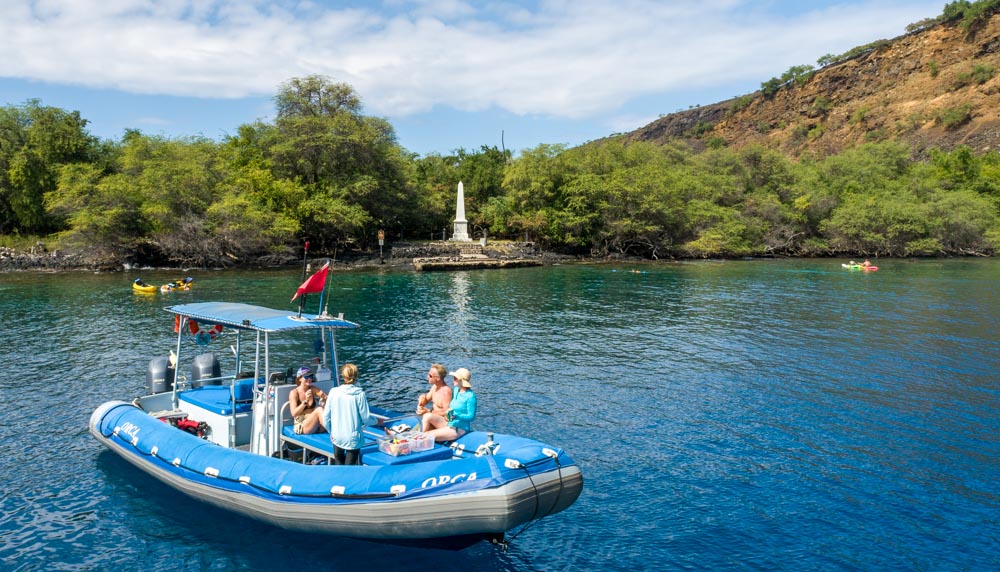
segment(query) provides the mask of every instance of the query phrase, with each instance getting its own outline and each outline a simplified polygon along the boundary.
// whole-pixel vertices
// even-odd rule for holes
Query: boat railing
[[[223,376],[203,378],[198,378],[200,379],[191,382],[191,384],[196,386],[213,385],[230,385],[238,378],[233,375],[223,375]]]

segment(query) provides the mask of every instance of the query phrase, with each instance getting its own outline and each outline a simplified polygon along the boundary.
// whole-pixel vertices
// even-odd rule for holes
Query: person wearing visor
[[[326,427],[323,423],[323,408],[327,395],[318,387],[314,387],[316,377],[308,367],[303,367],[298,370],[295,377],[296,387],[289,395],[290,410],[294,420],[294,433],[299,434],[310,434],[327,431]]]

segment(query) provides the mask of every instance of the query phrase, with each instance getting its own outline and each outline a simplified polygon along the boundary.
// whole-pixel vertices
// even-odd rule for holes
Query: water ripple
[[[9,416],[0,426],[0,455],[5,486],[0,501],[0,562],[17,570],[175,568],[267,570],[288,566],[282,547],[306,542],[303,561],[396,568],[434,560],[436,570],[716,569],[821,570],[1000,569],[996,512],[1000,505],[1000,336],[1000,262],[987,260],[920,263],[886,261],[872,274],[842,272],[830,261],[701,262],[650,266],[640,275],[625,267],[579,266],[458,273],[338,272],[328,306],[364,328],[338,335],[342,360],[357,362],[370,400],[409,412],[426,386],[424,375],[432,362],[471,369],[480,405],[478,428],[530,436],[565,447],[583,468],[587,487],[572,509],[529,528],[505,554],[485,544],[454,554],[286,533],[200,505],[166,489],[97,446],[85,430],[90,411],[104,400],[142,394],[146,364],[175,343],[170,316],[161,308],[177,301],[230,300],[284,307],[302,277],[289,271],[197,272],[193,291],[167,296],[134,296],[126,275],[0,275],[0,311],[12,327],[9,350],[0,353],[0,406]],[[283,344],[291,356],[308,356],[310,343]],[[147,281],[166,281],[173,276],[149,271]]]

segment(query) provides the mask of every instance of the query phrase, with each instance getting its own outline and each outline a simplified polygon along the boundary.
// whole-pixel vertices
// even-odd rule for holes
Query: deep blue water
[[[363,325],[361,330],[339,336],[341,359],[356,362],[371,402],[409,411],[424,385],[423,375],[431,361],[471,368],[481,409],[476,428],[529,436],[564,447],[585,471],[585,491],[575,505],[517,535],[506,552],[484,543],[455,553],[285,532],[197,504],[159,484],[100,447],[87,432],[88,415],[102,401],[134,397],[145,390],[145,364],[173,346],[172,321],[161,308],[173,302],[219,299],[286,307],[301,277],[296,270],[191,272],[196,284],[191,292],[149,296],[132,295],[129,282],[139,275],[153,284],[182,276],[158,271],[105,274],[0,274],[0,315],[4,324],[0,366],[0,480],[0,568],[16,570],[163,569],[253,570],[387,568],[448,570],[993,570],[1000,569],[1000,268],[998,260],[881,261],[876,273],[847,272],[835,261],[738,261],[629,266],[572,266],[450,273],[337,272],[329,309]]]

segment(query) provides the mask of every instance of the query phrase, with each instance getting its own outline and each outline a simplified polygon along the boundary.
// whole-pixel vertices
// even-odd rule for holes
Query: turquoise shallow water
[[[471,368],[481,406],[476,428],[530,436],[565,447],[585,471],[585,492],[573,507],[534,526],[516,538],[506,553],[485,543],[454,553],[287,533],[199,505],[159,485],[101,448],[87,433],[87,418],[98,404],[144,392],[146,362],[172,347],[172,323],[161,307],[179,301],[234,300],[285,308],[301,277],[297,270],[191,272],[197,286],[190,292],[148,296],[133,295],[128,284],[140,274],[0,274],[0,311],[5,327],[0,362],[0,476],[3,482],[0,569],[136,569],[350,569],[362,565],[416,568],[433,561],[436,570],[742,569],[761,570],[980,570],[1000,568],[1000,260],[880,261],[877,273],[847,272],[835,261],[698,262],[643,266],[572,266],[450,273],[337,272],[329,308],[364,327],[339,337],[341,359],[356,362],[371,402],[410,410],[431,361]],[[181,277],[152,270],[140,275],[151,284]]]

